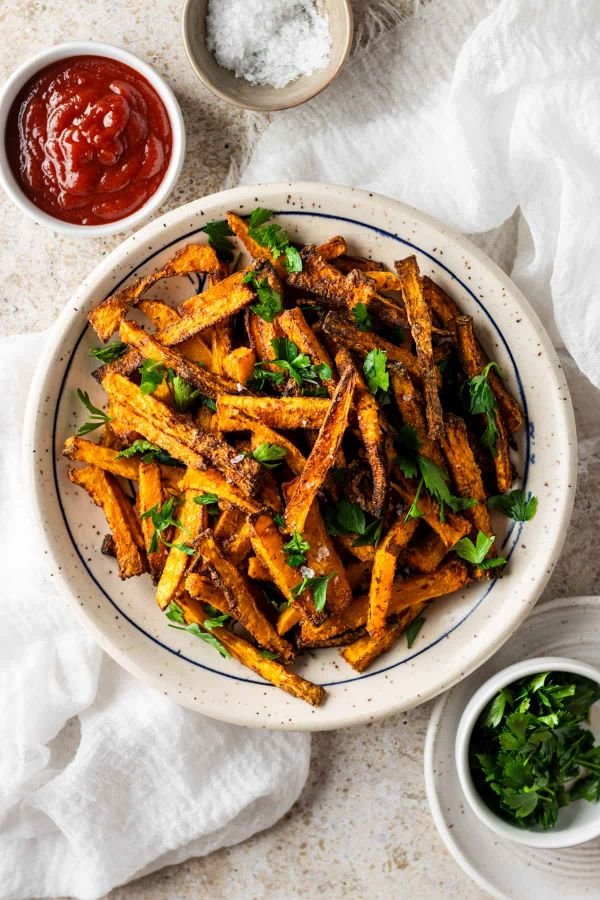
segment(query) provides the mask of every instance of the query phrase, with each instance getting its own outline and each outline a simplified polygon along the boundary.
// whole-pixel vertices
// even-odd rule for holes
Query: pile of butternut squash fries
[[[121,579],[149,573],[156,586],[156,601],[168,617],[165,624],[188,631],[296,697],[318,706],[326,693],[291,669],[295,656],[313,648],[338,646],[346,662],[360,673],[419,621],[429,601],[449,596],[470,582],[502,571],[487,506],[489,495],[509,492],[514,476],[508,445],[523,422],[522,412],[475,336],[472,319],[408,257],[389,271],[382,263],[353,255],[340,235],[320,245],[296,246],[267,209],[243,218],[235,214],[205,228],[211,242],[185,245],[165,266],[100,302],[88,318],[103,344],[92,353],[104,364],[93,373],[107,395],[104,408],[95,407],[85,392],[78,392],[92,418],[64,446],[65,457],[85,465],[68,469],[71,482],[83,488],[103,511],[110,529],[101,551],[115,558]],[[175,308],[146,294],[164,279],[193,273],[204,275],[203,290]],[[98,444],[85,436],[98,427]],[[251,263],[241,268],[237,249]]]

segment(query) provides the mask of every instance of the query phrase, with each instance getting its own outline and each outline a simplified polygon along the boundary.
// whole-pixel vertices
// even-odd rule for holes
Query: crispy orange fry
[[[231,614],[231,610],[227,599],[222,591],[213,583],[209,577],[201,575],[196,572],[189,572],[185,577],[184,585],[186,590],[193,599],[201,603],[209,605],[217,609],[224,614]]]
[[[405,368],[399,363],[393,363],[389,368],[390,380],[395,401],[404,423],[414,429],[420,442],[419,452],[425,457],[433,461],[440,467],[444,468],[444,461],[438,444],[429,437],[425,419],[421,408],[422,398],[420,393],[415,387]]]
[[[163,489],[160,465],[154,462],[144,463],[140,461],[139,466],[139,479],[137,501],[137,511],[140,518],[140,523],[151,576],[155,584],[158,584],[164,568],[167,557],[167,549],[160,543],[156,552],[150,552],[150,547],[155,529],[150,518],[142,518],[142,516],[154,507],[160,508],[166,500]]]
[[[423,295],[422,282],[415,256],[396,262],[396,269],[403,283],[402,292],[413,338],[416,348],[424,394],[428,431],[428,436],[433,440],[437,439],[443,431],[443,417],[439,394],[440,375],[435,363],[432,342],[432,326],[430,313]]]
[[[96,444],[83,438],[73,436],[66,439],[63,448],[63,455],[71,460],[82,461],[118,476],[133,480],[138,480],[140,458],[118,458],[118,450]]]
[[[138,307],[150,320],[155,326],[157,330],[163,329],[179,321],[180,315],[176,310],[161,301],[151,300],[141,300]],[[178,344],[178,352],[186,358],[205,367],[209,371],[213,371],[211,351],[200,335],[195,336]]]
[[[472,498],[478,501],[476,505],[464,511],[465,517],[471,520],[476,529],[482,531],[489,536],[493,533],[487,508],[487,496],[480,471],[470,445],[466,426],[464,420],[457,416],[449,414],[446,418],[446,432],[441,441],[442,448],[456,489],[459,496]]]
[[[270,582],[271,578],[269,570],[264,565],[256,556],[250,556],[248,560],[248,577],[254,580],[257,580]]]
[[[102,509],[107,521],[113,537],[120,578],[124,579],[146,572],[146,562],[143,552],[144,543],[140,528],[129,501],[113,476],[93,466],[86,466],[78,469],[69,468],[68,475],[70,481],[86,490],[95,504]]]
[[[413,536],[418,524],[417,520],[399,517],[379,544],[375,553],[369,595],[369,605],[367,621],[367,630],[371,636],[378,638],[382,637],[385,631],[388,612],[396,569],[398,555],[404,550]]]
[[[309,356],[312,363],[316,365],[320,364],[328,366],[332,373],[333,379],[333,366],[331,358],[326,350],[320,342],[307,322],[301,310],[296,307],[284,311],[277,319],[278,327],[288,339],[294,342],[301,352]],[[324,386],[328,386],[326,381]]]
[[[190,561],[190,556],[177,546],[172,546],[169,550],[157,588],[156,595],[156,601],[161,609],[165,609],[178,592],[183,577]],[[185,492],[182,505],[177,508],[176,516],[181,523],[181,527],[177,528],[170,543],[192,548],[193,542],[200,532],[206,526],[207,514],[206,508],[194,502],[195,492],[190,490]]]
[[[215,636],[233,657],[268,681],[290,694],[315,706],[321,705],[326,693],[323,688],[310,682],[286,668],[276,660],[267,659],[254,647],[242,638],[224,628],[213,628],[212,632]],[[202,627],[205,620],[209,617],[200,604],[188,597],[180,601],[188,623],[196,623]]]
[[[234,233],[240,240],[252,257],[257,260],[264,260],[268,261],[280,277],[285,277],[287,273],[285,263],[285,259],[282,255],[276,259],[270,251],[265,247],[257,243],[249,234],[249,228],[247,222],[232,211],[227,214],[227,219],[229,226]]]
[[[420,370],[417,358],[408,350],[401,348],[370,332],[362,332],[350,323],[339,313],[333,311],[328,313],[323,323],[323,331],[337,343],[345,347],[352,352],[365,357],[372,350],[376,349],[383,350],[386,354],[389,362],[402,362],[410,374],[420,378]]]
[[[224,369],[224,363],[226,358],[232,350],[231,328],[226,321],[219,321],[212,327],[211,346],[211,352],[214,371],[219,374],[225,374]]]
[[[439,506],[426,491],[422,490],[418,499],[418,507],[424,520],[439,536],[447,548],[451,548],[459,540],[471,531],[470,523],[460,515],[447,511],[444,523],[440,519],[440,513]],[[416,489],[416,484],[397,474],[393,487],[397,490],[408,508],[414,501]]]
[[[333,465],[348,423],[348,418],[356,384],[356,373],[349,368],[343,372],[333,395],[330,406],[302,473],[296,481],[293,493],[287,505],[285,515],[286,527],[290,534],[295,530],[302,532],[307,515],[319,489],[322,485],[329,470]]]
[[[217,417],[220,430],[225,431],[245,430],[247,425],[239,425],[238,414],[243,414],[244,420],[251,417],[272,428],[279,429],[293,429],[320,428],[330,407],[330,401],[324,398],[292,397],[252,397],[223,394],[217,398]]]
[[[245,347],[240,347],[230,351],[223,361],[223,373],[236,383],[236,389],[238,384],[244,385],[253,376],[256,359],[255,353],[251,348]]]
[[[368,304],[372,300],[376,293],[374,286],[360,271],[354,270],[347,275],[342,274],[339,270],[324,259],[315,247],[305,247],[301,252],[303,263],[303,271],[288,275],[288,283],[297,288],[311,292],[326,300],[335,307],[352,309],[358,303]]]
[[[209,565],[216,575],[216,583],[227,599],[233,615],[249,632],[261,646],[279,654],[286,660],[293,658],[294,652],[290,644],[279,636],[274,628],[259,609],[247,581],[234,565],[226,558],[218,547],[210,530],[205,530],[198,538],[194,545],[200,550],[203,561]]]
[[[246,309],[245,316],[245,324],[250,344],[256,355],[260,361],[266,362],[270,359],[275,359],[271,341],[278,336],[278,332],[275,323],[267,322],[257,315],[250,309]],[[269,369],[276,370],[275,366],[269,366]]]
[[[409,607],[399,616],[397,621],[389,623],[378,636],[374,637],[369,634],[360,637],[340,652],[344,659],[357,671],[362,672],[366,670],[375,659],[391,648],[412,621],[418,616],[425,606],[424,603]]]
[[[204,494],[215,494],[220,500],[228,502],[246,514],[259,513],[264,506],[248,496],[234,484],[228,482],[220,472],[213,468],[202,470],[188,468],[181,482],[181,489],[192,491],[197,496]]]
[[[438,536],[435,532],[431,531],[421,539],[409,546],[403,557],[403,561],[411,568],[423,573],[428,573],[433,571],[439,567],[448,552],[448,548]]]
[[[149,275],[139,279],[102,302],[88,316],[89,322],[103,341],[107,341],[118,328],[122,320],[130,309],[152,285],[164,278],[196,272],[208,272],[217,277],[222,277],[227,271],[218,259],[213,249],[207,246],[191,244],[185,246],[169,261],[162,267]]]

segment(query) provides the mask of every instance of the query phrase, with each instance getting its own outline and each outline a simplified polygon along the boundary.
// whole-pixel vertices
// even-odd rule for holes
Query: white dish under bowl
[[[25,459],[45,551],[62,591],[96,639],[118,662],[180,703],[211,716],[247,726],[311,730],[335,728],[367,722],[422,703],[460,681],[496,651],[532,610],[559,556],[572,509],[576,476],[575,430],[571,403],[564,376],[550,341],[526,300],[503,272],[473,244],[427,216],[389,198],[345,187],[306,182],[243,187],[197,200],[149,224],[104,259],[79,288],[57,322],[39,364],[26,414]],[[119,581],[113,562],[98,551],[106,527],[101,512],[67,479],[67,465],[61,454],[63,441],[83,419],[75,389],[89,390],[93,402],[103,403],[103,393],[91,376],[95,364],[88,351],[99,343],[86,322],[88,310],[127,281],[156,269],[187,241],[206,241],[201,227],[232,209],[244,216],[257,206],[270,208],[294,240],[318,243],[333,235],[343,233],[353,253],[380,259],[391,267],[396,259],[415,253],[422,272],[434,278],[472,317],[489,355],[501,365],[508,385],[523,405],[527,419],[514,458],[524,488],[540,498],[536,521],[524,526],[493,514],[498,546],[510,563],[503,579],[473,584],[448,598],[433,602],[426,612],[426,621],[411,650],[404,637],[362,675],[349,668],[336,649],[322,650],[297,662],[297,671],[327,688],[327,699],[316,709],[266,683],[232,659],[222,659],[208,645],[169,627],[155,602],[149,577]],[[178,301],[198,290],[195,279],[170,279],[161,283],[153,296]]]
[[[96,41],[80,41],[59,44],[42,51],[21,65],[9,78],[0,91],[0,184],[12,201],[24,213],[39,224],[71,237],[99,238],[137,228],[159,209],[171,193],[179,177],[184,160],[186,143],[184,122],[179,104],[173,92],[165,80],[148,64],[126,50]],[[144,205],[130,215],[112,222],[100,225],[82,225],[63,221],[41,210],[22,191],[13,173],[6,154],[5,135],[7,120],[12,104],[25,84],[37,73],[51,64],[67,58],[90,55],[108,58],[125,64],[143,76],[155,90],[165,106],[172,129],[172,143],[171,158],[163,179],[155,192]]]
[[[567,657],[549,656],[522,660],[498,672],[485,682],[473,695],[466,706],[459,722],[456,735],[455,754],[458,776],[465,796],[472,810],[487,827],[503,838],[531,847],[550,849],[568,847],[594,839],[600,835],[600,804],[579,800],[561,808],[555,828],[547,831],[519,828],[495,814],[481,798],[472,780],[469,764],[469,748],[473,730],[480,715],[495,695],[504,688],[523,678],[532,677],[543,672],[577,674],[600,684],[600,671],[592,666]]]

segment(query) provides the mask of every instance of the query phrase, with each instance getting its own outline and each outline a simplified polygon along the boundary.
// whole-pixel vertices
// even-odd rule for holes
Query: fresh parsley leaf
[[[280,528],[286,527],[285,526],[285,520],[283,516],[281,514],[275,513],[272,518],[273,518],[273,522]]]
[[[268,367],[271,363],[259,362],[254,365],[254,371],[252,376],[247,383],[249,388],[263,392],[268,384],[282,384],[286,377],[283,371],[271,371]]]
[[[220,220],[207,223],[201,230],[208,235],[208,244],[215,250],[219,259],[228,262],[233,259],[233,246],[230,239],[234,234],[226,220]]]
[[[302,536],[300,532],[294,530],[292,537],[289,542],[284,545],[284,550],[286,554],[286,561],[289,566],[296,568],[306,563],[306,554],[310,549],[310,544]]]
[[[201,405],[203,405],[210,409],[214,414],[216,411],[216,401],[212,398],[203,396],[201,400]]]
[[[165,366],[160,362],[149,359],[144,359],[139,369],[141,376],[140,390],[144,395],[152,394],[156,389],[162,383],[167,371]]]
[[[331,380],[332,375],[330,367],[325,364],[313,365],[308,355],[301,353],[297,345],[286,337],[272,339],[271,344],[275,357],[269,364],[276,366],[293,379],[300,388],[309,385],[318,387],[320,382]]]
[[[121,342],[113,342],[100,347],[94,348],[90,350],[90,355],[105,364],[112,362],[122,356],[128,348],[126,343]]]
[[[171,601],[167,607],[165,611],[166,616],[172,621],[177,622],[175,623],[185,624],[185,619],[183,609],[175,601]]]
[[[506,560],[500,557],[495,557],[490,559],[486,559],[487,554],[491,548],[495,539],[494,535],[487,536],[484,532],[479,531],[476,540],[475,545],[469,537],[464,537],[455,544],[453,549],[459,557],[472,564],[477,566],[482,569],[486,569],[501,566],[506,564]]]
[[[372,318],[365,303],[357,303],[352,310],[355,323],[360,331],[366,332],[372,329],[373,325]]]
[[[387,356],[386,352],[378,349],[372,349],[366,356],[363,365],[363,369],[369,388],[375,396],[379,390],[385,393],[389,390],[389,375],[387,371]]]
[[[77,432],[77,436],[84,436],[97,428],[112,421],[112,417],[108,416],[104,411],[94,406],[91,401],[88,393],[77,388],[77,395],[79,399],[87,409],[90,415],[90,420],[80,427]]]
[[[497,727],[502,719],[508,702],[512,706],[513,696],[508,688],[503,688],[494,698],[489,705],[484,720],[486,725],[492,728]]]
[[[167,385],[169,389],[175,410],[179,412],[187,412],[195,399],[201,395],[201,391],[195,388],[182,378],[174,373],[172,369],[168,369],[167,374]]]
[[[284,255],[288,272],[297,272],[302,271],[302,261],[299,251],[290,244],[289,235],[280,225],[274,223],[266,224],[273,217],[273,211],[257,207],[250,216],[248,235],[260,245],[267,248],[275,260]]]
[[[381,537],[382,519],[376,519],[368,522],[366,514],[359,505],[342,499],[335,507],[327,507],[325,514],[326,526],[328,533],[334,536],[339,535],[355,534],[357,536],[353,542],[353,546],[371,545],[377,546]]]
[[[248,452],[245,455],[253,458],[264,467],[270,469],[275,468],[281,464],[287,455],[287,449],[276,444],[271,444],[267,442],[263,442],[256,447],[254,451]]]
[[[486,420],[486,426],[481,439],[484,446],[493,451],[499,434],[496,422],[495,411],[497,406],[496,399],[488,379],[489,372],[494,367],[501,376],[501,370],[495,362],[489,362],[479,375],[475,376],[467,382],[468,410],[472,415],[483,414]]]
[[[196,623],[192,623],[184,626],[169,623],[169,627],[188,632],[216,649],[222,657],[227,658],[231,655],[225,647],[213,634],[208,631],[203,631],[201,627]]]
[[[524,522],[529,521],[534,517],[537,510],[538,502],[537,498],[529,492],[528,496],[523,489],[516,489],[504,494],[492,496],[488,501],[488,505],[490,509],[498,510],[508,517],[516,521]]]
[[[324,576],[304,577],[300,583],[291,588],[291,594],[295,599],[302,594],[307,589],[312,591],[315,609],[320,612],[326,607],[327,586],[329,582],[337,573],[334,572]]]
[[[409,508],[405,517],[405,522],[411,519],[417,519],[423,516],[423,512],[418,505],[418,501],[424,485],[422,477],[418,485],[414,498]]]
[[[406,630],[407,645],[410,650],[412,648],[419,633],[423,625],[426,621],[424,617],[421,616],[411,621]]]
[[[175,496],[173,496],[160,507],[158,503],[141,515],[140,518],[145,519],[150,518],[155,530],[148,549],[149,554],[157,551],[160,543],[169,548],[175,548],[191,556],[195,555],[195,550],[187,545],[182,543],[172,544],[165,539],[164,533],[169,527],[174,526],[184,531],[181,521],[174,517],[175,506],[179,502]]]
[[[215,610],[211,607],[205,606],[205,610],[208,614],[209,618],[205,619],[202,626],[206,631],[211,631],[215,628],[223,627],[232,617],[228,614],[222,614]]]
[[[218,505],[219,499],[217,495],[213,493],[206,492],[193,498],[196,504],[206,506],[208,514],[214,517],[218,517],[220,511]]]
[[[273,660],[277,659],[281,656],[278,652],[272,651],[265,649],[260,649],[259,652],[260,656],[264,658],[269,660]]]
[[[165,451],[157,445],[144,439],[136,439],[129,447],[124,449],[117,454],[116,459],[123,458],[130,458],[140,454],[143,463],[156,462],[165,465],[182,467],[183,465],[180,461],[173,458]]]
[[[364,533],[366,526],[366,518],[365,513],[359,505],[345,500],[340,500],[336,509],[336,516],[338,525],[343,529],[342,533],[354,533],[360,535]]]
[[[365,527],[363,533],[358,536],[351,544],[355,547],[369,545],[378,546],[381,536],[383,523],[383,519],[380,518],[373,521]]]
[[[283,305],[281,295],[269,285],[267,278],[257,278],[256,272],[251,271],[246,274],[243,279],[244,283],[250,284],[256,293],[259,302],[252,304],[250,308],[261,318],[268,322],[272,322],[283,309]]]

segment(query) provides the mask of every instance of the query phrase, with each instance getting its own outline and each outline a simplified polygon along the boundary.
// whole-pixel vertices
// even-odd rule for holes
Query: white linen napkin
[[[520,206],[523,222],[512,276],[537,309],[556,343],[560,341],[552,320],[552,308],[559,335],[581,369],[596,386],[600,386],[600,304],[596,297],[600,274],[600,176],[600,3],[568,0],[436,0],[412,18],[400,18],[361,47],[328,90],[301,108],[279,113],[259,139],[242,180],[246,183],[299,179],[349,184],[386,194],[412,204],[464,232],[481,232],[499,226]],[[386,8],[388,24],[394,14],[391,8],[375,3],[375,11]]]
[[[253,730],[227,725],[186,710],[132,678],[97,647],[61,601],[31,538],[29,501],[21,472],[21,430],[27,391],[45,335],[5,338],[0,341],[0,392],[3,414],[0,438],[0,568],[3,589],[0,607],[0,898],[71,896],[92,900],[131,878],[241,841],[276,822],[297,799],[309,771],[310,735]]]

